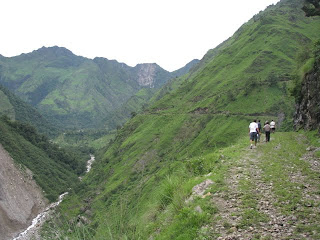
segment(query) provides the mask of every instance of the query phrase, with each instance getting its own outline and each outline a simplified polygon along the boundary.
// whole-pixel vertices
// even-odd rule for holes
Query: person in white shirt
[[[249,128],[250,143],[251,145],[250,144],[250,149],[254,148],[253,147],[253,143],[256,148],[257,138],[257,134],[260,134],[258,125],[256,121],[257,120],[252,120],[254,121],[250,123]]]
[[[270,123],[271,132],[274,133],[275,133],[275,125],[276,125],[274,120],[273,119]]]

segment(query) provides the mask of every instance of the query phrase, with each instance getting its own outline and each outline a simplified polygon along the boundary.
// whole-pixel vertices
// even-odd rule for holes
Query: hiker
[[[259,119],[257,124],[258,124],[259,133],[257,133],[257,141],[260,142],[261,132],[262,132],[262,128],[260,120]]]
[[[270,123],[271,132],[274,133],[275,133],[275,129],[276,129],[275,125],[275,121],[273,119]]]
[[[256,119],[254,119],[253,122],[250,123],[249,128],[250,144],[251,142],[250,149],[254,148],[253,147],[253,142],[255,147],[256,147],[257,139],[257,134],[260,134],[257,122],[256,123]]]
[[[271,128],[268,121],[266,121],[265,126],[263,128],[265,132],[266,138],[266,142],[270,142],[270,132]]]

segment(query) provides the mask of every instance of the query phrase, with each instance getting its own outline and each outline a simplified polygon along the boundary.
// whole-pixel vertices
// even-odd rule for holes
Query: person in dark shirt
[[[271,128],[268,121],[267,120],[263,128],[265,132],[266,138],[266,142],[270,142],[270,132]]]
[[[262,128],[260,120],[259,119],[257,124],[258,124],[259,133],[257,135],[257,141],[260,142],[261,132]]]

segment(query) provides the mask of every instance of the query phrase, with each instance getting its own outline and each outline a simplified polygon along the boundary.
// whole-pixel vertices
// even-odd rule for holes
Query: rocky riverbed
[[[24,231],[16,235],[17,236],[12,239],[15,240],[27,240],[32,239],[41,240],[41,236],[39,235],[39,231],[41,227],[50,216],[57,206],[62,202],[64,198],[68,193],[68,192],[61,194],[58,201],[51,204],[37,215],[32,221],[32,224]],[[90,154],[90,158],[87,163],[86,169],[86,173],[90,172],[92,164],[95,160],[95,156]],[[8,238],[3,238],[6,239],[10,239]],[[0,240],[2,240],[1,238],[0,236]]]
[[[0,143],[0,240],[6,240],[11,239],[24,229],[30,225],[30,220],[37,216],[37,214],[45,209],[47,202],[44,198],[40,189],[32,178],[32,172],[27,169],[20,169],[19,165],[16,165],[6,150],[5,150]]]

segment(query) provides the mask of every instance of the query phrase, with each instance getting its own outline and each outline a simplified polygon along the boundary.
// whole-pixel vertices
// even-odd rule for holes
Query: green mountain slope
[[[32,177],[36,180],[37,184],[43,189],[45,197],[46,197],[51,201],[55,200],[61,193],[67,191],[70,187],[74,187],[79,180],[77,175],[83,172],[85,168],[85,163],[79,154],[68,152],[49,142],[49,141],[45,136],[37,134],[36,129],[27,124],[9,120],[10,119],[4,116],[0,118],[0,143],[9,153],[19,167],[23,170],[29,169],[32,173]]]
[[[139,64],[135,67],[130,67],[123,63],[103,58],[88,59],[83,57],[77,56],[65,48],[54,47],[46,48],[44,47],[30,53],[10,58],[0,57],[0,83],[12,91],[26,101],[34,106],[46,117],[53,123],[64,128],[86,128],[102,126],[102,120],[108,116],[113,111],[119,107],[138,91],[142,88],[157,88],[161,86],[175,74],[183,74],[185,70],[171,73],[163,69],[156,64]]]
[[[150,107],[130,120],[118,132],[112,143],[97,161],[92,170],[85,178],[78,193],[70,197],[61,207],[61,213],[67,220],[76,219],[83,215],[92,222],[86,224],[84,232],[96,239],[197,239],[215,239],[216,235],[211,230],[211,224],[216,224],[219,219],[219,208],[209,200],[203,200],[200,196],[190,203],[186,201],[192,193],[192,188],[208,178],[215,183],[210,189],[211,193],[226,191],[232,184],[228,185],[224,177],[229,170],[229,164],[237,160],[246,149],[248,125],[253,118],[259,118],[263,121],[275,119],[280,129],[289,129],[294,107],[294,101],[288,91],[296,73],[298,52],[307,50],[320,35],[320,18],[306,19],[301,8],[304,1],[292,0],[283,0],[275,6],[272,6],[255,16],[245,24],[229,39],[214,49],[209,51],[189,75],[167,84],[158,95]],[[256,223],[264,222],[268,219],[265,215],[255,212],[255,206],[249,204],[255,196],[245,195],[243,200],[248,206],[241,214],[244,221],[239,223],[240,228],[249,227]],[[303,153],[302,144],[296,143],[292,156],[295,160]],[[276,190],[277,204],[281,205],[292,197],[289,193],[284,197]],[[278,142],[265,152],[282,147],[282,143]],[[266,173],[272,173],[272,169],[267,167]],[[300,206],[303,202],[296,203],[292,207]],[[288,142],[291,136],[282,138]],[[242,187],[246,186],[245,175]],[[276,174],[281,175],[281,167]],[[79,206],[69,211],[71,206]],[[312,231],[316,228],[312,221]],[[226,222],[225,227],[231,226]],[[290,192],[291,185],[286,192]],[[275,157],[273,162],[278,163]]]
[[[160,90],[157,88],[143,88],[131,97],[124,103],[118,108],[108,116],[103,121],[106,127],[112,128],[114,129],[118,126],[122,125],[131,117],[140,112],[152,103],[151,98],[159,95],[158,91],[162,92],[161,91],[162,87]],[[179,76],[183,76],[187,74],[199,61],[199,60],[194,59],[182,68],[175,71],[170,74],[175,77],[165,82],[170,82],[175,81]],[[161,85],[167,85],[164,81]]]
[[[50,124],[39,112],[30,105],[26,103],[16,96],[11,92],[7,89],[0,85],[0,103],[1,101],[0,110],[0,115],[6,115],[12,119],[17,120],[21,122],[30,124],[36,127],[39,132],[48,135],[53,135],[58,130]]]

